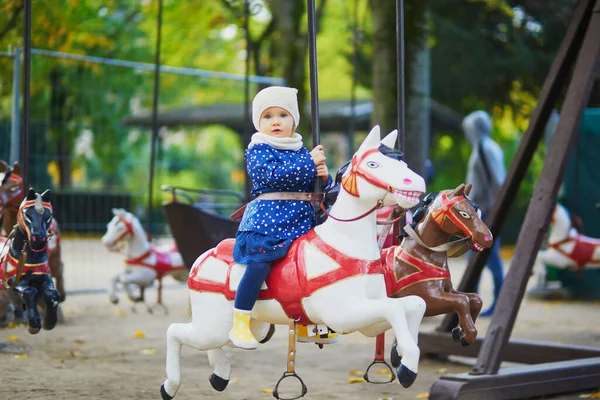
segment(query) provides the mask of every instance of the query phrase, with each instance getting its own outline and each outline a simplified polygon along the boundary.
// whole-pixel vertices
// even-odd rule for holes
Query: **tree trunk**
[[[405,87],[406,109],[405,158],[409,167],[422,176],[425,176],[425,163],[428,153],[430,132],[429,79],[429,51],[427,42],[428,34],[427,27],[426,0],[406,0],[405,5],[404,21],[405,27]],[[396,19],[395,0],[371,0],[373,20],[373,104],[372,125],[381,125],[382,134],[386,134],[397,128],[398,116],[397,85]]]

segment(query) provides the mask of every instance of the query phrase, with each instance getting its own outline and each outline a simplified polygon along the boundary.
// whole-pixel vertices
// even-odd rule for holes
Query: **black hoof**
[[[28,332],[33,335],[39,333],[39,332],[41,328],[41,324],[40,320],[31,320],[30,318],[28,326]]]
[[[400,366],[402,358],[398,353],[396,344],[395,343],[392,347],[390,354],[390,359],[391,363],[394,368],[398,368]]]
[[[220,392],[224,390],[227,386],[229,382],[229,380],[224,379],[220,377],[213,373],[209,376],[209,381],[212,387],[216,390]]]
[[[275,332],[275,325],[273,324],[271,324],[268,332],[266,335],[259,343],[263,344],[269,341]]]
[[[460,328],[459,327],[455,327],[452,331],[452,337],[455,342],[457,342],[461,341],[461,333],[462,333]]]
[[[162,383],[160,391],[162,400],[171,400],[173,399],[166,391],[164,387],[164,383],[163,385]]]
[[[397,375],[399,383],[405,388],[409,388],[414,382],[416,380],[417,374],[412,371],[405,366],[401,364],[397,371]]]
[[[463,347],[465,347],[469,345],[469,344],[464,337],[464,336],[460,338],[460,342]]]

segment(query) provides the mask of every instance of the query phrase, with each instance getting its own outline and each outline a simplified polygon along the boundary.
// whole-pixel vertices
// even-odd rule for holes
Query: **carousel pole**
[[[31,0],[25,0],[24,14],[24,31],[23,40],[24,44],[23,83],[23,109],[22,120],[21,143],[21,160],[22,170],[23,188],[27,191],[29,187],[29,144],[30,122],[30,81],[31,59]]]
[[[158,0],[157,30],[154,75],[153,102],[152,115],[152,128],[153,130],[151,142],[150,172],[147,223],[146,231],[151,238],[152,236],[152,227],[153,197],[153,189],[155,170],[157,147],[159,133],[158,120],[158,106],[160,78],[160,54],[161,42],[162,20],[162,0]]]
[[[250,112],[250,86],[249,82],[251,54],[251,39],[249,29],[250,8],[250,4],[249,0],[244,0],[244,8],[243,12],[244,16],[244,27],[246,47],[245,73],[244,84],[244,111],[243,136],[244,148],[247,148],[251,140],[252,133],[250,125],[251,125]],[[252,186],[250,178],[246,171],[245,188],[245,198],[249,200],[251,197],[251,188]]]
[[[317,64],[316,41],[316,25],[315,0],[307,0],[308,26],[308,37],[310,82],[311,100],[311,117],[312,139],[312,144],[313,148],[320,144],[319,114],[318,93],[318,73]],[[315,179],[315,192],[317,193],[322,192],[323,188],[321,179]],[[315,207],[318,207],[317,203],[315,201]]]
[[[399,134],[397,140],[397,147],[400,151],[404,151],[405,147],[405,68],[404,45],[404,0],[396,0],[396,27],[397,61],[397,86],[398,126]]]

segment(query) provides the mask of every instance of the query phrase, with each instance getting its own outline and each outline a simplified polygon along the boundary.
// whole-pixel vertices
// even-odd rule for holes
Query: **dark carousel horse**
[[[24,198],[25,194],[19,162],[15,162],[11,168],[4,160],[0,160],[0,216],[2,219],[2,236],[7,236],[13,228],[17,222],[17,215],[20,205]],[[54,218],[49,228],[51,235],[51,239],[48,244],[48,261],[53,279],[54,278],[56,287],[61,296],[60,301],[63,302],[66,297],[63,274],[64,266],[61,257],[61,244],[60,229],[57,221]]]
[[[407,225],[404,229],[406,233],[400,245],[384,249],[382,253],[382,259],[386,265],[385,274],[388,297],[399,297],[416,295],[424,299],[426,304],[425,316],[433,316],[455,312],[459,318],[459,326],[453,329],[452,334],[455,341],[459,341],[464,345],[473,344],[477,335],[475,321],[483,305],[480,296],[474,293],[457,292],[453,287],[448,266],[448,257],[456,257],[470,250],[479,252],[492,246],[493,240],[491,232],[481,219],[478,207],[468,196],[471,186],[462,184],[455,189],[430,194],[424,200],[424,205],[415,213],[412,225]],[[392,364],[399,363],[400,358],[396,352],[396,346],[392,346]],[[461,237],[457,240],[449,241],[451,237]]]
[[[55,289],[50,270],[47,253],[48,237],[48,232],[53,216],[52,206],[50,202],[50,193],[48,189],[41,195],[30,189],[25,200],[20,205],[17,215],[17,225],[8,238],[0,238],[0,248],[3,249],[0,261],[0,280],[2,284],[2,289],[8,289],[8,293],[12,303],[17,307],[24,307],[28,322],[28,331],[32,334],[37,334],[41,328],[49,331],[55,327],[57,320],[57,311],[60,298],[59,292]],[[42,311],[43,319],[38,310],[38,305]],[[5,246],[10,248],[5,252]]]

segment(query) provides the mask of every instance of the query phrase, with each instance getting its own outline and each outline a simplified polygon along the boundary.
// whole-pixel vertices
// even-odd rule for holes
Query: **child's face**
[[[269,107],[262,114],[259,121],[260,131],[265,134],[275,137],[292,137],[294,133],[294,120],[290,113],[284,109],[279,107]]]

